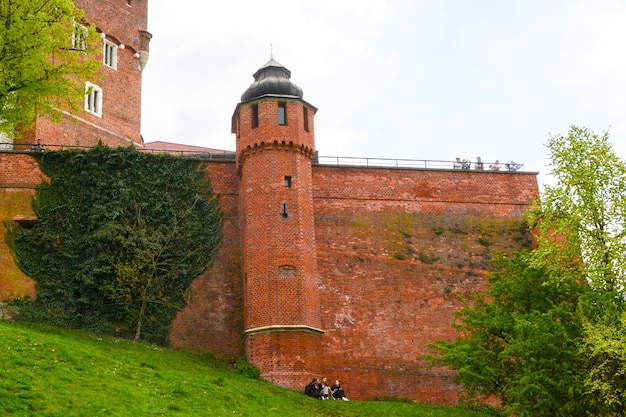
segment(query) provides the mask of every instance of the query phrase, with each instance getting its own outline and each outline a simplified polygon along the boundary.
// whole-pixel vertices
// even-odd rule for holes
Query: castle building
[[[352,399],[397,397],[442,404],[454,404],[459,392],[450,370],[430,366],[425,359],[434,341],[457,337],[451,325],[462,301],[485,287],[491,257],[497,252],[510,253],[531,243],[523,218],[524,210],[539,196],[536,172],[459,169],[452,161],[446,166],[413,168],[321,163],[315,147],[315,107],[304,100],[303,90],[291,80],[291,72],[272,58],[254,73],[254,81],[244,92],[233,113],[232,122],[236,151],[234,157],[207,158],[206,176],[210,179],[224,216],[222,247],[210,269],[192,283],[187,307],[176,316],[169,338],[170,348],[210,354],[230,362],[243,355],[260,370],[262,377],[280,386],[300,390],[316,375],[340,379]],[[65,116],[67,121],[59,125],[39,120],[32,137],[60,146],[93,146],[100,140],[111,146],[130,145],[153,151],[169,146],[163,142],[144,145],[140,133],[140,111],[141,73],[148,55],[147,0],[103,0],[98,2],[75,0],[103,35],[103,60],[117,51],[117,68],[103,64],[101,115],[89,113],[90,102],[87,97],[85,114]],[[38,183],[47,180],[30,151],[0,151],[0,220],[35,222],[31,201]],[[0,240],[0,300],[33,293],[33,281],[18,269],[4,240]],[[183,153],[186,147],[178,145],[170,153]],[[187,147],[193,153],[202,153],[200,147]],[[4,222],[0,222],[0,233],[4,235]]]
[[[88,23],[94,24],[102,40],[100,58],[102,62],[99,80],[88,80],[85,84],[86,93],[82,112],[75,114],[63,112],[63,123],[55,123],[43,118],[37,119],[34,127],[14,143],[15,148],[19,149],[39,142],[51,150],[77,146],[95,146],[99,141],[110,146],[135,146],[140,148],[144,145],[141,133],[141,84],[142,72],[148,61],[151,35],[147,30],[148,0],[74,0],[76,7],[83,10]],[[69,42],[75,43],[80,42],[80,37],[74,36]],[[82,46],[72,45],[78,49]]]

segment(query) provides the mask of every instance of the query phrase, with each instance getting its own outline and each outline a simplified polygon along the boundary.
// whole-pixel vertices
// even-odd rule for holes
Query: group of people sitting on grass
[[[341,386],[340,381],[336,380],[333,386],[328,385],[326,377],[320,378],[316,377],[305,387],[304,391],[305,395],[322,400],[335,399],[346,401],[349,401],[345,394],[344,390]]]

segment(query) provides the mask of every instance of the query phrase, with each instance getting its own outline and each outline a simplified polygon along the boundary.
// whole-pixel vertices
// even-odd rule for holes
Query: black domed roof
[[[241,102],[246,101],[266,95],[277,95],[297,97],[303,99],[303,90],[290,80],[291,72],[272,58],[267,63],[257,70],[254,76],[255,80],[241,96]]]

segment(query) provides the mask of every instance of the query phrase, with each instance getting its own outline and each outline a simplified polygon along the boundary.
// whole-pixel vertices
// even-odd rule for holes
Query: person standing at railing
[[[510,171],[518,171],[521,167],[523,165],[519,164],[518,164],[513,161],[508,161],[505,165],[506,169]]]
[[[41,139],[37,139],[37,143],[32,145],[31,146],[31,151],[37,151],[44,152],[46,149],[46,145],[42,143]]]

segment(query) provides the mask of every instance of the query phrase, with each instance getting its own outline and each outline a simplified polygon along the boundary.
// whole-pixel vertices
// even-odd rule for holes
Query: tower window
[[[85,99],[84,110],[96,116],[101,117],[102,115],[102,89],[98,86],[94,84],[87,82],[86,84]]]
[[[288,103],[282,102],[278,104],[278,121],[279,125],[286,125],[287,123],[287,119],[286,104]]]
[[[281,217],[285,220],[287,220],[289,218],[289,214],[288,209],[287,202],[283,201],[281,204]]]
[[[258,127],[259,125],[258,106],[258,104],[253,104],[251,107],[251,126],[253,129]]]
[[[111,42],[104,39],[103,50],[103,63],[110,68],[117,69],[117,54],[118,46]]]
[[[132,1],[131,0],[127,0],[127,4],[128,6],[132,6]]]
[[[303,114],[304,130],[308,132],[309,130],[308,112],[308,108],[307,107],[303,107]]]
[[[291,188],[292,184],[292,177],[290,176],[285,176],[284,179],[284,183],[285,187],[290,188]]]

